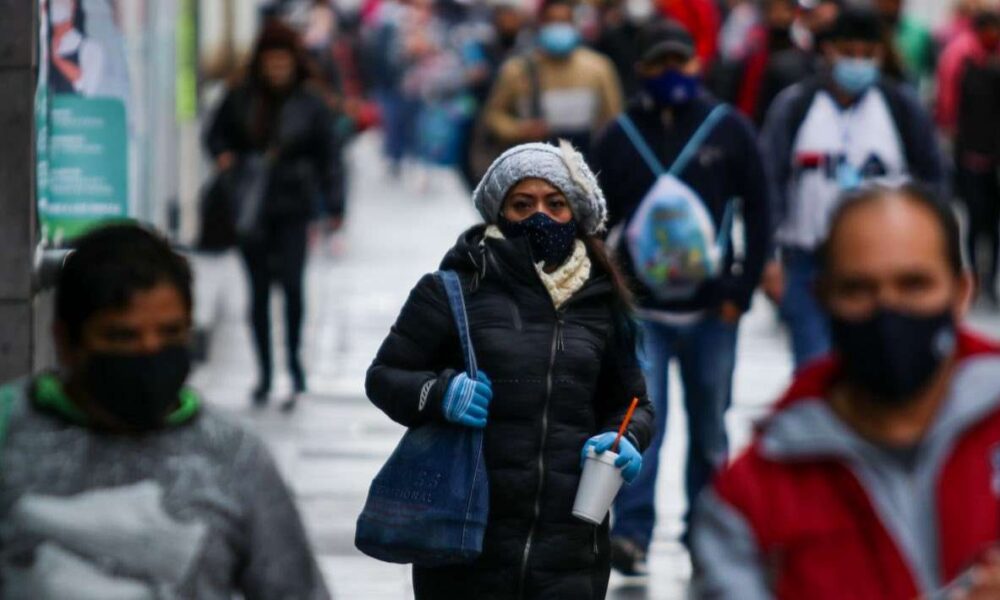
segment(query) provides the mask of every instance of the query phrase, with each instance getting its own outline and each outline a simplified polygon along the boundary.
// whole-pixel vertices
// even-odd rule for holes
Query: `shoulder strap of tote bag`
[[[478,368],[470,332],[463,292],[460,280],[456,272],[444,270],[439,272],[438,276],[444,287],[460,339],[467,375],[475,381],[478,373]]]
[[[544,118],[544,112],[542,104],[542,93],[539,70],[539,65],[536,59],[533,55],[529,54],[525,56],[526,70],[530,91],[530,118],[535,119],[540,119]]]
[[[729,112],[728,105],[720,104],[709,114],[689,140],[669,170],[665,169],[630,117],[625,113],[619,116],[617,120],[622,129],[632,144],[654,174],[658,177],[666,173],[677,176],[682,172],[718,124]]]

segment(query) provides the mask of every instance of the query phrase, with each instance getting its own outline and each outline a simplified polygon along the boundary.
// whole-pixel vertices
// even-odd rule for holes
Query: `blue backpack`
[[[709,115],[692,137],[669,170],[664,168],[627,114],[620,115],[617,121],[634,147],[655,175],[656,180],[623,230],[623,241],[631,259],[635,275],[659,300],[666,301],[687,299],[694,295],[702,283],[719,275],[728,246],[733,217],[734,202],[727,203],[720,229],[716,230],[714,222],[701,197],[679,177],[717,125],[729,112],[727,105],[719,105]]]
[[[446,423],[431,423],[408,430],[371,485],[364,509],[357,522],[355,546],[364,553],[382,561],[430,567],[470,563],[480,555],[489,512],[489,490],[483,451],[483,430]],[[456,273],[442,270],[438,275],[444,286],[459,334],[468,376],[475,381],[477,365],[471,340],[461,284]]]

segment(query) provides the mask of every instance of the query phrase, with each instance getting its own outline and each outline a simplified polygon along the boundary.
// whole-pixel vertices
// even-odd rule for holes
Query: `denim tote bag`
[[[445,423],[432,423],[408,430],[371,485],[363,511],[357,521],[355,544],[364,554],[383,561],[430,567],[469,563],[480,555],[489,511],[489,489],[483,454],[483,430]],[[445,288],[459,335],[468,376],[475,380],[477,369],[460,282],[456,272],[442,271],[437,274]]]

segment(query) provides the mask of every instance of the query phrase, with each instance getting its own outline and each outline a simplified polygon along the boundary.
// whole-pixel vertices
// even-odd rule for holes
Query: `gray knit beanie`
[[[474,204],[487,224],[495,224],[500,214],[507,194],[519,182],[532,177],[547,181],[560,190],[568,199],[575,219],[584,233],[590,235],[604,231],[607,218],[606,201],[595,176],[580,153],[567,142],[562,141],[559,146],[542,143],[532,143],[520,145],[508,150],[495,160],[473,193]]]

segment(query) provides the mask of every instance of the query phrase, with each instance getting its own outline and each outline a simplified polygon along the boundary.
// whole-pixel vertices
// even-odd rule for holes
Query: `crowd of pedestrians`
[[[452,528],[482,516],[474,558],[411,561],[417,599],[604,599],[612,567],[627,576],[644,575],[657,521],[656,488],[668,416],[671,364],[677,363],[688,427],[683,542],[693,561],[692,593],[703,598],[1000,598],[1000,347],[968,330],[963,321],[973,303],[996,308],[1000,222],[1000,8],[986,0],[957,2],[953,20],[936,33],[910,16],[901,0],[634,0],[459,3],[451,0],[368,0],[352,9],[317,0],[269,4],[251,57],[207,123],[204,140],[215,170],[204,201],[203,248],[241,250],[251,293],[250,319],[260,376],[251,401],[266,404],[272,383],[271,286],[283,288],[292,409],[308,385],[300,354],[304,301],[303,276],[312,226],[339,229],[347,215],[348,178],[342,154],[351,135],[378,123],[390,176],[435,164],[460,173],[482,222],[463,232],[436,270],[417,283],[367,373],[366,394],[390,419],[429,437],[421,453],[455,432],[475,431],[477,467],[454,455],[443,473],[412,467],[378,475],[364,514],[386,519],[385,498],[405,501],[408,521],[447,507],[423,500],[455,491],[451,477],[466,471],[489,480],[488,510],[470,501],[423,542],[446,540]],[[0,388],[0,597],[326,598],[327,593],[291,496],[258,438],[213,412],[187,387],[192,299],[190,268],[157,234],[135,225],[115,225],[83,236],[61,270],[56,296],[54,335],[61,367]],[[793,380],[739,457],[730,457],[725,417],[732,400],[740,323],[760,287],[786,327],[794,360]],[[625,485],[599,525],[573,516],[583,463],[610,452]]]
[[[534,43],[519,34],[506,60],[491,63],[496,75],[471,120],[467,167],[499,155],[487,170],[468,169],[479,210],[484,193],[498,195],[482,218],[500,228],[472,229],[459,243],[466,249],[441,265],[467,279],[469,302],[495,305],[486,289],[503,287],[513,319],[473,309],[471,340],[504,357],[490,372],[531,355],[501,349],[533,334],[569,335],[560,296],[552,295],[556,318],[520,307],[524,284],[551,291],[550,274],[578,268],[569,243],[594,211],[572,200],[582,192],[606,208],[610,266],[584,275],[626,280],[647,393],[636,396],[653,411],[651,438],[642,440],[643,465],[619,494],[609,519],[598,530],[592,575],[604,581],[607,564],[628,576],[649,573],[646,560],[657,519],[655,489],[667,417],[670,364],[678,362],[687,417],[686,524],[681,540],[693,553],[696,592],[707,597],[910,597],[944,591],[992,598],[999,570],[990,552],[997,499],[988,493],[996,475],[949,475],[975,459],[995,465],[986,447],[996,435],[968,438],[974,450],[954,451],[970,427],[990,430],[995,394],[971,374],[997,350],[960,326],[972,301],[996,304],[1000,63],[996,6],[960,3],[953,22],[936,34],[907,13],[901,1],[775,0],[718,3],[708,0],[582,4],[548,0],[535,9]],[[481,560],[448,572],[448,581],[478,597],[508,597],[507,584],[521,597],[561,597],[556,590],[574,590],[574,597],[602,597],[604,587],[577,587],[570,576],[553,580],[551,557],[533,548],[533,535],[556,524],[505,500],[522,484],[512,473],[535,475],[540,506],[565,502],[566,473],[549,470],[565,440],[550,434],[550,395],[583,381],[551,379],[545,401],[514,415],[533,394],[512,387],[512,375],[483,379],[476,428],[485,427],[487,467],[498,512],[491,512]],[[447,311],[438,307],[439,323],[409,313],[443,295],[432,277],[420,283],[368,375],[372,399],[396,420],[423,404],[445,406],[445,421],[452,396],[471,384],[436,364],[460,370],[454,336],[448,346],[425,344],[449,329]],[[761,283],[787,327],[797,379],[746,455],[730,466],[724,415],[731,402],[739,323]],[[578,147],[601,187],[591,192],[586,180],[525,169],[526,155],[543,164],[568,144]],[[522,237],[539,274],[511,285],[503,271],[517,263],[499,241]],[[420,370],[412,392],[387,385],[384,361]],[[978,504],[964,516],[937,485],[948,475]],[[504,422],[511,417],[542,425],[540,451]],[[607,398],[579,388],[577,411],[599,410]],[[571,364],[573,352],[557,343],[547,367]],[[526,453],[489,452],[494,435]],[[547,364],[541,359],[516,369],[526,380]],[[521,578],[486,584],[486,574],[506,571]],[[505,202],[525,206],[515,228]],[[546,193],[575,218],[556,218]],[[515,10],[506,5],[494,12],[496,28]],[[421,583],[418,598],[441,597],[434,588]],[[433,352],[416,362],[402,348]],[[432,570],[417,567],[414,582],[426,582]],[[963,248],[976,280],[965,278]],[[593,433],[614,429],[596,418]]]

